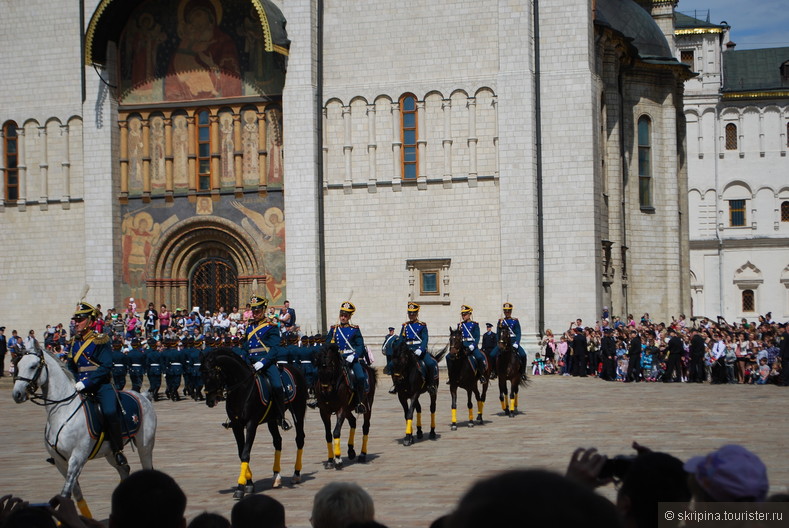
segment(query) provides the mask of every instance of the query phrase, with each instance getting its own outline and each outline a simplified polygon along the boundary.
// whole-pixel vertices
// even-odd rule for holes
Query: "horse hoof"
[[[282,481],[281,477],[278,473],[274,478],[274,480],[272,486],[273,489],[278,489],[282,487]]]
[[[244,492],[248,494],[254,493],[254,484],[249,483],[244,486]]]
[[[239,500],[243,499],[245,494],[244,490],[242,486],[239,486],[236,490],[233,495],[233,499],[235,500]]]
[[[342,469],[343,463],[341,457],[336,457],[334,460],[334,467],[339,470]]]
[[[417,439],[422,439],[423,437],[423,432],[421,428],[419,428],[417,429],[417,433],[416,435]]]
[[[475,424],[474,423],[473,421],[469,421],[467,425],[468,428],[473,428]]]
[[[334,459],[330,459],[324,462],[324,468],[327,469],[334,469],[335,464],[334,463]]]
[[[349,447],[348,450],[348,456],[349,460],[353,460],[356,458],[356,454],[355,450],[351,447]]]
[[[360,453],[358,461],[361,463],[366,463],[367,461],[367,454],[365,453]]]
[[[295,473],[291,480],[291,483],[294,484],[301,484],[302,482],[301,476]]]
[[[429,438],[430,440],[434,440],[438,437],[437,436],[434,430],[431,430],[429,434]]]
[[[456,431],[457,429],[457,425],[456,423],[452,423],[451,426],[451,431]]]
[[[408,435],[404,438],[403,443],[403,445],[406,446],[411,446],[414,442],[413,437],[412,435]]]
[[[477,417],[476,424],[479,425],[484,425],[484,422],[482,418],[480,416],[478,419]]]

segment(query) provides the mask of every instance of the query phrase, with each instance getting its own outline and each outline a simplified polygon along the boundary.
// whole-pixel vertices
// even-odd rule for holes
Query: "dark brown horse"
[[[242,358],[231,350],[226,348],[217,348],[205,355],[201,368],[204,377],[206,405],[213,408],[221,399],[226,399],[226,411],[237,445],[241,466],[237,488],[234,494],[235,499],[242,499],[244,494],[255,492],[249,465],[251,449],[255,439],[258,425],[265,422],[272,437],[275,453],[273,469],[273,488],[281,488],[280,463],[282,448],[282,440],[276,420],[281,417],[274,401],[263,402],[256,380],[257,374]],[[288,373],[294,384],[293,390],[294,394],[290,407],[296,432],[297,455],[292,483],[300,483],[304,440],[304,421],[306,410],[307,389],[304,376],[297,367],[285,366],[282,370]]]
[[[450,334],[448,347],[449,351],[446,358],[450,388],[452,417],[451,430],[457,430],[457,388],[466,389],[467,395],[468,419],[468,427],[474,427],[473,403],[471,398],[472,392],[476,399],[478,411],[476,423],[480,425],[484,424],[482,415],[489,383],[487,380],[488,370],[484,373],[486,380],[482,385],[482,392],[480,393],[476,374],[469,357],[470,353],[462,344],[462,334],[460,330],[449,328]]]
[[[403,442],[403,446],[410,446],[414,443],[413,430],[413,418],[415,410],[417,415],[416,438],[420,440],[423,436],[421,417],[421,405],[418,400],[421,393],[429,392],[430,398],[431,426],[429,438],[436,439],[435,426],[436,395],[434,391],[428,391],[428,385],[431,380],[426,380],[427,374],[423,372],[425,368],[417,359],[416,355],[409,349],[405,339],[398,338],[393,346],[391,366],[392,377],[400,403],[403,408],[406,422],[406,432]],[[445,350],[434,356],[437,362],[441,360],[446,352]]]
[[[496,371],[498,378],[501,405],[505,415],[512,417],[517,413],[519,388],[527,385],[526,375],[521,376],[521,366],[519,357],[510,339],[510,334],[506,326],[499,323],[498,355],[497,358]],[[509,382],[509,392],[507,385]]]
[[[328,345],[316,353],[313,362],[317,369],[317,375],[314,390],[320,415],[324,425],[329,459],[323,464],[327,468],[342,468],[341,449],[341,431],[343,423],[347,418],[350,429],[348,440],[348,459],[355,460],[354,440],[357,422],[354,410],[359,403],[363,403],[366,410],[363,416],[363,438],[359,461],[366,462],[371,413],[377,383],[376,370],[367,365],[363,365],[369,381],[369,390],[365,392],[364,401],[358,403],[356,394],[349,382],[350,369],[346,370],[345,363],[336,345]],[[336,414],[336,421],[333,431],[331,427],[331,414]]]

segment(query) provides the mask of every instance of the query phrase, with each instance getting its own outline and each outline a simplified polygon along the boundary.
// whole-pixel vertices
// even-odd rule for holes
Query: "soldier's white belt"
[[[171,366],[175,366],[176,365],[180,366],[182,364],[179,362],[173,362],[175,363],[170,363]]]
[[[125,367],[125,365],[121,364],[113,364],[114,367]]]
[[[149,365],[152,367],[160,366],[160,364],[156,363],[154,364]]]
[[[139,364],[131,364],[132,367],[140,367],[143,365]]]
[[[258,347],[256,348],[250,349],[249,352],[250,353],[269,352],[269,348],[267,347]]]
[[[96,366],[87,366],[83,367],[80,367],[78,368],[78,372],[82,373],[83,372],[91,372],[96,370],[99,368]]]
[[[470,337],[467,337],[462,339],[464,341],[474,341],[474,338]]]
[[[407,345],[420,344],[421,344],[421,340],[407,340],[406,343]]]
[[[192,366],[201,366],[201,363],[193,363]]]

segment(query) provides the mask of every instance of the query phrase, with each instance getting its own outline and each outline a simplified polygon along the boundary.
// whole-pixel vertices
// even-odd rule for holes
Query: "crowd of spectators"
[[[696,507],[707,509],[715,503],[725,503],[730,511],[734,502],[761,511],[783,511],[782,503],[789,499],[787,495],[769,495],[768,469],[759,457],[741,445],[725,445],[705,455],[693,457],[684,462],[668,453],[655,452],[634,442],[635,455],[609,458],[593,449],[578,448],[572,455],[565,475],[543,470],[526,469],[504,471],[476,481],[448,513],[433,520],[430,528],[476,528],[480,526],[545,526],[648,528],[660,526],[679,526],[680,519],[659,514],[660,503],[670,503],[691,512]],[[121,482],[112,493],[109,527],[187,528],[285,528],[287,513],[281,502],[265,494],[249,495],[234,505],[229,519],[219,513],[203,512],[187,524],[185,516],[187,498],[178,483],[168,475],[156,470],[140,470]],[[320,489],[313,497],[310,521],[313,528],[386,528],[375,517],[373,498],[357,483],[333,482]],[[55,528],[57,521],[62,528],[96,528],[104,525],[79,515],[73,501],[56,495],[48,504],[32,505],[9,495],[0,498],[0,528]],[[594,490],[613,483],[617,491],[615,503],[610,501]],[[745,522],[725,526],[762,526]],[[700,526],[721,526],[700,522]]]
[[[789,369],[782,369],[782,364],[789,362],[789,339],[787,335],[788,324],[775,322],[769,313],[759,317],[758,322],[751,323],[744,319],[739,322],[728,322],[724,318],[692,317],[689,322],[683,314],[667,323],[653,321],[647,312],[637,321],[630,314],[624,322],[619,317],[605,318],[585,327],[581,318],[571,322],[568,329],[558,336],[548,329],[541,341],[540,350],[532,363],[532,374],[598,377],[608,381],[635,382],[678,382],[789,385]]]

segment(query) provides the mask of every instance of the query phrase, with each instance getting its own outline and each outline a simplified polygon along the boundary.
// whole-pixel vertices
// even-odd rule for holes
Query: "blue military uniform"
[[[428,335],[428,329],[426,323],[418,320],[414,321],[409,321],[402,324],[399,336],[404,339],[409,350],[415,353],[419,358],[423,360],[428,370],[428,385],[437,385],[438,379],[438,365],[433,356],[427,353]],[[409,311],[412,311],[411,305],[416,303],[409,303]]]
[[[503,308],[505,316],[499,320],[497,327],[497,342],[499,342],[505,337],[509,337],[511,343],[514,349],[517,353],[521,362],[521,374],[525,374],[526,358],[526,353],[520,344],[521,338],[521,327],[517,318],[510,317],[513,305],[509,303],[504,303]],[[490,355],[494,366],[500,351],[497,345],[492,351]]]
[[[165,350],[162,352],[166,386],[166,393],[167,397],[174,401],[180,401],[180,396],[178,392],[181,383],[183,372],[183,366],[185,362],[185,358],[182,350],[178,349],[176,343],[167,343]]]
[[[284,430],[288,430],[290,426],[285,419],[287,408],[281,376],[277,364],[278,355],[280,351],[281,336],[278,327],[265,317],[265,311],[269,302],[264,298],[253,294],[250,300],[254,320],[247,325],[244,348],[256,372],[263,371],[272,388],[272,400],[277,407],[281,419],[277,422]]]
[[[325,341],[330,344],[336,344],[341,354],[353,371],[355,380],[354,387],[358,402],[357,413],[363,413],[366,409],[364,403],[365,399],[365,387],[367,380],[367,375],[363,365],[367,360],[367,356],[363,337],[358,326],[345,322],[332,326],[326,336]],[[355,306],[347,301],[341,304],[340,312],[341,316],[346,315],[350,318],[355,311]]]
[[[154,401],[160,400],[159,392],[161,385],[162,368],[163,360],[162,353],[158,350],[156,341],[149,340],[149,348],[145,353],[145,368],[149,383],[149,391],[152,396]]]
[[[140,345],[139,340],[132,340],[132,347],[129,351],[126,356],[132,388],[133,391],[140,392],[143,380],[145,369],[145,357]]]
[[[122,351],[121,343],[117,343],[112,349],[111,353],[113,365],[112,366],[112,376],[114,385],[117,390],[122,390],[125,388],[126,380],[126,376],[128,368],[128,363],[126,354]]]
[[[484,383],[484,373],[487,367],[487,362],[485,357],[479,349],[480,330],[479,325],[476,321],[471,320],[458,323],[458,329],[461,333],[461,337],[463,345],[475,358],[477,366],[477,375],[480,381]],[[464,305],[461,308],[461,314],[471,313],[471,307]]]
[[[204,353],[201,349],[202,345],[202,341],[196,340],[191,347],[185,349],[186,363],[186,372],[188,373],[190,386],[190,394],[194,400],[199,401],[205,400],[202,394],[203,382],[201,368]]]
[[[75,325],[78,333],[68,347],[66,365],[76,378],[76,390],[96,396],[104,417],[106,435],[112,448],[116,463],[120,466],[127,466],[127,461],[122,452],[123,446],[121,431],[121,419],[117,396],[112,383],[113,360],[110,339],[106,334],[98,334],[89,329],[89,325],[95,320],[99,312],[95,307],[80,301],[74,314]]]

